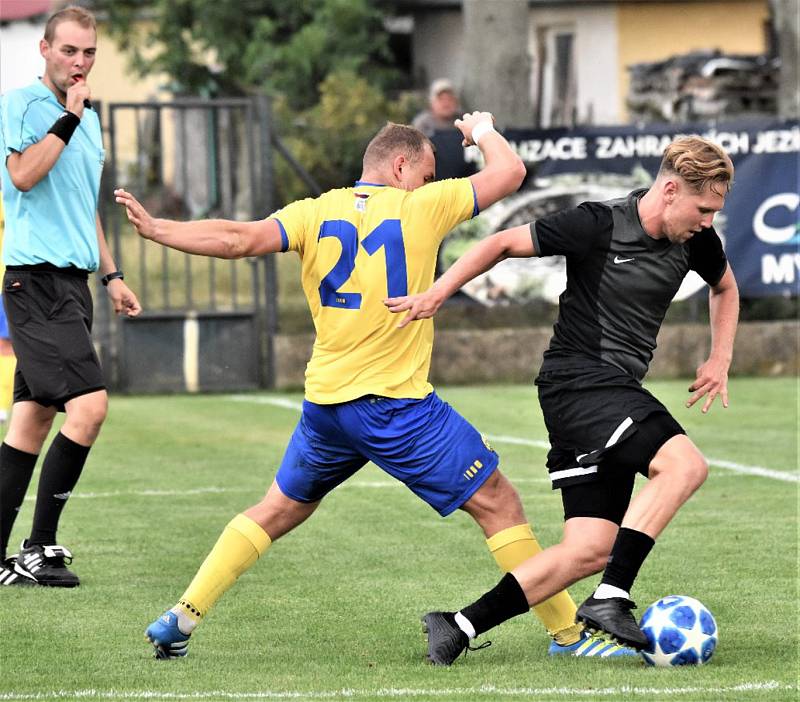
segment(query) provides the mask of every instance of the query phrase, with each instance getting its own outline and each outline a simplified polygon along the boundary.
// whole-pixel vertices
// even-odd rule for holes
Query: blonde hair
[[[665,149],[659,171],[659,176],[663,174],[677,174],[696,192],[701,192],[707,187],[717,194],[723,195],[730,190],[733,181],[734,169],[731,159],[721,147],[709,140],[696,135],[690,135],[675,140]]]
[[[73,5],[64,8],[56,12],[50,16],[45,26],[44,39],[48,44],[52,44],[57,26],[61,23],[69,21],[75,22],[85,29],[91,28],[96,31],[96,21],[94,15],[83,7]]]
[[[363,165],[365,169],[379,168],[384,165],[398,153],[405,155],[411,162],[415,162],[423,156],[426,144],[435,152],[432,142],[419,130],[411,126],[388,122],[385,126],[375,135],[366,148],[363,158]]]

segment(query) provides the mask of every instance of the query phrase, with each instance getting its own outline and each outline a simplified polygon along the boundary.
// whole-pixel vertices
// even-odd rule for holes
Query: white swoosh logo
[[[630,262],[635,260],[635,258],[621,258],[617,255],[615,257],[613,262],[616,264],[625,263]]]

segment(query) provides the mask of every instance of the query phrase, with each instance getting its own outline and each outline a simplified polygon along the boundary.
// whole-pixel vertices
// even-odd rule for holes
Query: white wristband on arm
[[[472,141],[477,145],[483,136],[488,133],[496,131],[492,122],[490,121],[485,121],[477,123],[473,129],[471,135]]]

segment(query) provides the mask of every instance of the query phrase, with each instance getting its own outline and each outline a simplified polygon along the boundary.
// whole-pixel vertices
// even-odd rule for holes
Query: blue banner
[[[800,289],[800,126],[797,121],[750,121],[712,125],[657,125],[538,130],[508,130],[503,133],[528,167],[529,177],[524,187],[535,188],[552,177],[580,176],[582,183],[600,182],[609,175],[632,176],[643,171],[651,178],[656,174],[664,147],[680,135],[699,134],[720,144],[731,155],[735,168],[735,181],[724,208],[715,221],[715,226],[724,239],[726,251],[743,296],[797,295]],[[477,148],[459,149],[461,136],[457,130],[436,133],[433,140],[437,148],[437,177],[452,177],[471,174],[478,167],[481,156]]]

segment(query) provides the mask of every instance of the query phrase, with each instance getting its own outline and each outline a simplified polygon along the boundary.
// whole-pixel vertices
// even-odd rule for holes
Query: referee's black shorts
[[[629,504],[637,472],[647,476],[650,462],[664,443],[674,436],[686,433],[664,406],[632,377],[610,365],[565,371],[540,372],[537,382],[540,402],[551,445],[547,465],[553,489],[561,489],[566,519],[579,516],[603,518],[619,524]]]
[[[3,299],[10,328],[12,344],[17,360],[14,387],[14,402],[33,400],[44,406],[53,406],[62,412],[66,402],[76,397],[105,388],[101,367],[91,339],[93,316],[93,304],[87,280],[88,272],[73,268],[57,268],[48,264],[33,266],[8,266],[3,281]]]

